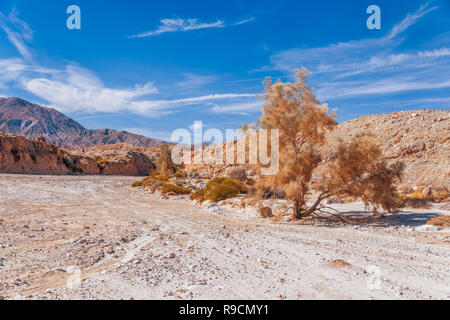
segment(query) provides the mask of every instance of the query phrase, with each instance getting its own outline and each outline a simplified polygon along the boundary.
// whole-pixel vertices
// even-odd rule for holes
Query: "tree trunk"
[[[302,206],[300,205],[300,201],[296,200],[294,200],[294,219],[298,220],[302,218],[302,211],[303,213]]]

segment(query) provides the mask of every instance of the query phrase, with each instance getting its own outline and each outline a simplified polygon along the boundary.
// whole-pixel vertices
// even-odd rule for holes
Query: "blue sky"
[[[0,96],[17,96],[42,105],[53,107],[70,116],[88,128],[110,128],[126,130],[151,137],[167,139],[175,128],[188,128],[196,120],[202,120],[205,127],[222,130],[253,122],[258,118],[262,102],[256,95],[263,92],[262,80],[267,76],[285,81],[293,80],[293,68],[307,67],[312,73],[310,82],[321,102],[337,109],[340,122],[370,113],[390,112],[418,108],[450,109],[450,0],[369,1],[361,0],[269,1],[261,0],[189,1],[49,0],[0,0]],[[81,8],[81,30],[69,30],[66,26],[66,8],[74,3]],[[373,3],[381,7],[381,30],[368,30],[366,8]]]

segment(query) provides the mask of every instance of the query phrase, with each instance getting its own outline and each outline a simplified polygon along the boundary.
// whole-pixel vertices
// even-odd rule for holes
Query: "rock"
[[[186,176],[190,179],[198,179],[200,178],[200,174],[198,173],[191,173]]]
[[[235,178],[243,181],[246,180],[247,180],[247,175],[244,169],[242,168],[228,168],[226,173],[228,177],[233,178]]]
[[[246,174],[251,177],[252,177],[256,175],[256,171],[255,170],[251,170]]]
[[[196,187],[199,189],[201,189],[205,187],[206,185],[206,183],[202,181],[198,183],[197,183]]]
[[[434,232],[439,231],[439,227],[438,226],[430,225],[422,225],[415,228],[416,231],[422,231],[424,232],[429,231]]]
[[[176,258],[176,254],[175,253],[171,253],[169,256],[170,259],[172,259]]]
[[[333,204],[337,203],[340,204],[344,203],[344,201],[335,197],[330,197],[332,198],[327,199],[326,203],[329,204]]]
[[[259,212],[262,217],[264,218],[273,217],[272,209],[268,207],[261,207],[260,209],[259,207]]]
[[[274,187],[276,188],[266,188],[263,192],[261,196],[262,199],[283,199],[286,197],[286,193],[282,189],[278,188]]]
[[[207,211],[214,212],[220,212],[222,211],[218,204],[217,203],[213,203],[209,205],[206,208]]]

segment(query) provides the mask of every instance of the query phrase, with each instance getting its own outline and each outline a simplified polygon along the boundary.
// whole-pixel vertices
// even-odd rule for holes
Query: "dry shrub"
[[[450,227],[450,215],[441,215],[443,216],[438,216],[429,220],[424,224],[437,226],[444,227]]]
[[[428,193],[428,197],[434,202],[448,202],[450,199],[450,194],[449,190],[445,187],[440,187],[442,188],[431,188]]]
[[[272,209],[269,207],[264,207],[260,206],[258,210],[261,216],[261,217],[266,218],[274,217],[273,216]]]
[[[416,199],[426,199],[427,197],[427,195],[424,188],[422,187],[420,187],[415,190],[413,190],[413,192],[409,194],[408,195],[409,198]]]
[[[402,203],[402,207],[409,208],[426,209],[430,208],[430,200],[425,198],[424,199],[420,198],[406,198]]]
[[[173,163],[171,155],[171,151],[168,145],[161,145],[159,148],[158,153],[156,159],[156,169],[149,172],[149,175],[160,175],[162,176],[175,174],[177,171],[177,166]]]
[[[143,181],[136,181],[130,186],[134,188],[135,187],[141,187],[143,185]]]
[[[432,202],[443,202],[447,201],[450,195],[447,188],[443,187],[439,188],[431,188],[419,187],[415,190],[408,187],[400,186],[398,189],[404,207],[421,208],[429,208]]]
[[[208,200],[215,202],[235,197],[240,194],[247,192],[247,187],[239,180],[234,178],[220,177],[216,177],[208,182],[204,188],[197,190],[191,194],[191,199],[201,202]]]
[[[182,186],[171,184],[165,183],[167,184],[162,184],[162,186],[160,188],[162,194],[165,195],[183,195],[190,194],[191,192],[191,190]]]
[[[383,158],[381,148],[374,138],[366,134],[357,135],[349,141],[342,141],[331,158],[326,164],[326,173],[314,185],[314,190],[318,192],[318,196],[311,206],[307,207],[307,202],[312,190],[311,181],[314,172],[323,161],[318,149],[327,143],[325,134],[336,128],[335,112],[329,113],[327,104],[320,105],[318,100],[313,94],[313,90],[306,83],[309,73],[306,69],[296,70],[297,81],[293,83],[272,82],[270,78],[266,80],[266,93],[264,97],[266,103],[263,107],[259,123],[262,129],[279,129],[279,169],[276,174],[269,176],[260,176],[255,186],[259,194],[268,188],[277,187],[283,189],[286,194],[286,199],[291,203],[294,210],[294,218],[298,219],[313,215],[317,216],[321,213],[336,213],[334,209],[326,207],[321,202],[331,197],[361,199],[367,207],[377,209],[381,207],[386,210],[394,212],[400,207],[400,201],[393,184],[398,181],[403,170],[403,166],[400,162],[388,165]]]

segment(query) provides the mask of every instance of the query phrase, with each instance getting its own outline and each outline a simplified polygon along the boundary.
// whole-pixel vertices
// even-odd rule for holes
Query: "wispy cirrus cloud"
[[[209,110],[214,113],[221,114],[228,114],[245,115],[256,112],[260,111],[264,102],[260,100],[262,99],[258,99],[253,101],[245,101],[221,104],[216,104],[218,103],[210,104],[213,106]]]
[[[241,99],[252,98],[256,94],[238,93],[216,93],[177,99],[159,99],[153,98],[159,94],[164,96],[164,92],[160,92],[153,82],[148,82],[144,84],[137,84],[133,87],[125,88],[113,88],[106,86],[100,78],[93,72],[72,63],[61,69],[55,69],[43,67],[34,61],[32,50],[24,43],[31,40],[33,32],[26,22],[18,18],[18,11],[12,10],[8,17],[0,12],[0,26],[6,33],[10,42],[18,51],[22,57],[0,59],[0,89],[14,88],[24,90],[44,100],[49,106],[64,112],[107,113],[130,112],[151,117],[156,117],[175,112],[186,106],[201,104],[206,105],[212,101],[229,101],[237,98]],[[183,80],[166,89],[171,91],[175,90],[182,93],[186,89],[196,88],[217,80],[217,76],[211,75],[204,76],[191,73],[181,74]],[[190,30],[207,27],[206,23],[201,25],[192,19],[183,29]]]
[[[228,24],[223,20],[218,19],[212,22],[200,22],[198,18],[184,19],[181,18],[173,19],[168,18],[160,20],[160,24],[155,30],[142,32],[134,35],[129,36],[129,38],[143,38],[160,35],[165,33],[182,32],[190,31],[195,30],[213,28],[222,28],[232,26],[236,26],[248,23],[253,21],[256,19],[253,17],[247,19],[241,20],[234,23]]]
[[[218,94],[212,94],[200,96],[169,100],[159,99],[148,99],[149,96],[160,93],[158,89],[150,82],[143,85],[137,85],[133,88],[128,88],[118,89],[106,87],[100,79],[92,72],[74,65],[68,65],[65,70],[61,70],[57,75],[53,77],[23,78],[21,82],[23,88],[48,102],[50,106],[64,112],[87,112],[91,113],[100,112],[130,112],[146,116],[154,117],[175,112],[180,108],[186,106],[205,103],[211,101],[254,97],[256,94],[236,94],[232,93]]]
[[[183,73],[182,75],[184,79],[183,80],[176,83],[175,82],[175,86],[181,89],[186,90],[200,87],[206,85],[210,84],[218,80],[218,77],[215,75],[202,75],[191,73]]]
[[[304,66],[314,73],[339,73],[347,71],[365,70],[368,60],[376,60],[379,56],[379,60],[384,60],[384,57],[392,53],[392,49],[402,43],[403,39],[398,37],[403,33],[411,26],[417,22],[428,13],[437,9],[437,7],[428,8],[428,5],[422,5],[415,13],[409,14],[391,29],[387,36],[380,38],[374,38],[354,40],[336,43],[320,47],[301,49],[297,48],[280,51],[270,57],[271,65],[262,68],[262,70],[278,70],[291,72],[294,67]],[[380,52],[377,56],[373,56],[373,52]]]
[[[138,84],[130,88],[111,88],[105,85],[99,77],[91,71],[73,64],[68,65],[63,69],[49,69],[36,65],[31,65],[21,58],[14,58],[10,59],[0,59],[0,88],[15,87],[29,92],[47,102],[47,106],[66,112],[106,113],[129,112],[151,117],[156,117],[179,111],[184,107],[194,105],[207,105],[213,101],[230,101],[234,99],[253,99],[257,93],[218,93],[175,99],[148,99],[158,94],[164,95],[164,92],[160,92],[153,82],[149,82],[142,85]],[[179,83],[172,88],[166,90],[179,89]],[[204,82],[198,81],[197,86]]]
[[[22,57],[28,61],[32,61],[32,54],[31,50],[28,46],[27,42],[31,41],[33,37],[33,31],[26,22],[18,18],[18,12],[16,9],[12,9],[8,16],[1,12],[0,13],[0,27],[6,34],[9,40],[16,48],[22,56]]]
[[[437,5],[432,7],[425,3],[417,11],[408,14],[398,23],[392,27],[386,36],[379,38],[362,39],[336,43],[320,47],[301,49],[297,48],[280,51],[270,57],[270,65],[263,67],[258,71],[265,71],[274,70],[292,73],[293,68],[305,67],[311,70],[318,97],[323,100],[379,94],[389,94],[413,90],[423,90],[438,89],[450,87],[447,77],[443,76],[450,62],[450,48],[442,46],[426,50],[410,51],[403,51],[399,49],[406,37],[407,30],[422,19],[428,14],[438,9]]]
[[[251,18],[241,20],[236,22],[230,25],[235,26],[236,26],[248,23],[256,20],[256,18],[254,17],[249,17]]]

